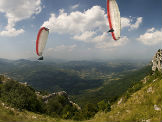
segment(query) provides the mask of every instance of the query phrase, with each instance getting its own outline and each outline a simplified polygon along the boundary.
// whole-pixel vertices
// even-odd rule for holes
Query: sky
[[[106,0],[0,0],[0,58],[11,59],[28,59],[32,58],[36,60],[38,57],[35,50],[36,45],[36,41],[38,30],[43,26],[48,27],[50,31],[47,44],[43,54],[46,59],[54,59],[77,60],[91,60],[128,59],[151,59],[156,51],[162,47],[162,0],[116,0],[118,4],[120,12],[121,18],[121,36],[120,40],[116,41],[113,40],[111,34],[106,32],[110,29],[109,28],[107,17]]]

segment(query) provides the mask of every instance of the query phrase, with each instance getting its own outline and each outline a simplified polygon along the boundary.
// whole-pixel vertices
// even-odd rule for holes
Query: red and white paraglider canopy
[[[121,24],[120,16],[120,12],[118,6],[116,2],[116,0],[107,0],[107,13],[109,25],[109,30],[110,28],[109,32],[111,32],[113,39],[116,40],[120,39]]]
[[[36,52],[38,56],[42,56],[44,48],[45,48],[49,33],[49,29],[44,27],[40,28],[40,29],[37,36],[36,45]]]

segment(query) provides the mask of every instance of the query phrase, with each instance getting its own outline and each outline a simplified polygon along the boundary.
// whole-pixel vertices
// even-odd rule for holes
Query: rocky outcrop
[[[16,81],[12,79],[5,74],[0,74],[0,83],[4,84],[5,83],[9,81],[13,81],[11,80]],[[27,82],[19,82],[21,85],[28,86]]]
[[[4,83],[10,80],[12,79],[7,76],[8,75],[1,74],[0,75],[0,83]]]
[[[70,99],[68,95],[65,91],[56,92],[46,95],[44,95],[44,96],[40,94],[41,93],[37,91],[34,93],[38,96],[37,97],[42,99],[44,101],[42,102],[48,103],[49,99],[50,99],[57,96],[64,96],[69,102],[69,104],[73,105],[75,107],[79,110],[81,109],[78,104],[74,103],[75,102],[70,101]],[[0,74],[0,84],[3,84],[9,81],[14,81],[14,80],[10,78],[5,74]],[[29,86],[26,81],[25,83],[20,82],[18,83],[25,86]]]
[[[81,107],[77,104],[72,101],[69,102],[73,105],[73,106],[77,108],[77,110],[81,110]]]
[[[52,93],[44,96],[42,96],[42,99],[46,104],[50,98],[58,96],[63,96],[68,99],[69,99],[67,93],[65,91],[61,91],[61,92]]]
[[[162,49],[159,49],[155,55],[154,56],[152,62],[153,63],[152,70],[155,71],[157,70],[162,72]]]
[[[79,110],[81,109],[80,106],[72,101],[70,101],[70,100],[67,93],[64,91],[60,91],[62,92],[56,92],[43,96],[40,95],[40,92],[36,92],[36,94],[39,98],[40,96],[42,100],[46,103],[48,103],[49,99],[51,99],[53,97],[60,96],[64,96],[67,100],[68,98],[69,103],[75,107]]]

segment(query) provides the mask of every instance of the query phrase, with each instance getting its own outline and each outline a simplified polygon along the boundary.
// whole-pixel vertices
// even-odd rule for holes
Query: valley
[[[51,92],[66,91],[70,96],[73,100],[81,105],[87,102],[91,102],[96,103],[103,99],[114,99],[124,92],[133,82],[130,82],[128,79],[132,77],[131,74],[136,74],[137,69],[141,69],[149,62],[147,61],[91,61],[81,61],[57,62],[42,62],[26,60],[20,59],[22,60],[14,60],[14,61],[2,59],[0,61],[0,73],[8,76],[12,78],[21,82],[25,82],[30,85],[35,89],[51,93]],[[145,71],[140,71],[143,72],[141,75],[145,75]],[[119,86],[119,90],[117,92],[116,89]],[[112,95],[115,91],[117,95]],[[124,86],[120,88],[119,85]],[[126,83],[122,82],[126,80]],[[143,77],[139,77],[139,79],[141,78]]]

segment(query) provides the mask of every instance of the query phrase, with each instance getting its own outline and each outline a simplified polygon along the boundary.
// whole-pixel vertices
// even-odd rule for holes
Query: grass
[[[100,112],[97,114],[93,120],[93,121],[100,122],[107,122],[111,121],[116,122],[116,121],[123,122],[131,121],[143,122],[141,121],[159,122],[162,120],[161,116],[162,116],[161,110],[162,106],[161,101],[162,103],[162,95],[161,97],[162,91],[162,80],[161,78],[153,79],[156,77],[152,76],[149,76],[148,79],[149,82],[141,89],[138,91],[132,94],[130,98],[128,98],[128,100],[124,102],[124,99],[123,102],[121,104],[115,103],[112,107],[112,111],[108,113]],[[156,111],[154,108],[154,105],[157,105],[160,109],[160,111]],[[150,91],[148,90],[151,89]]]
[[[7,108],[3,106],[2,105],[1,103],[0,108],[0,122],[12,122],[10,121],[15,122],[19,122],[17,121],[26,122],[57,122],[58,120],[45,115],[42,115],[26,111],[21,111],[14,109],[15,110],[11,110],[11,108]]]

